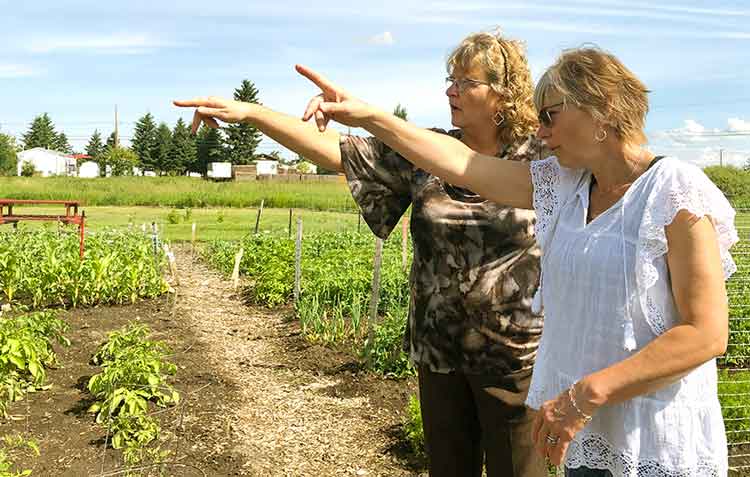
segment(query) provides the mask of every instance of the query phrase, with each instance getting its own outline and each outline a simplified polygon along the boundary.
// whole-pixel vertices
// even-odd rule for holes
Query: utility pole
[[[723,148],[720,148],[719,152],[720,166],[723,166]]]

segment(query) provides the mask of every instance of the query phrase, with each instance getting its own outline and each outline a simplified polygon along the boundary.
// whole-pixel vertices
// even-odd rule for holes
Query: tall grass
[[[86,179],[70,177],[31,178],[21,177],[0,177],[0,197],[18,199],[53,200],[81,200],[85,205],[146,206],[191,207],[245,207],[258,206],[263,199],[265,207],[342,211],[358,211],[345,183],[314,182],[284,183],[260,181],[234,182],[213,182],[189,177],[119,177]]]

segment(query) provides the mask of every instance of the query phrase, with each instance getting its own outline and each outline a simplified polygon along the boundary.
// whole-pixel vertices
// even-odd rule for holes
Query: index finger
[[[211,107],[221,107],[216,100],[213,100],[207,97],[196,97],[189,100],[173,100],[173,105],[181,107],[198,107],[202,106]]]
[[[303,65],[297,64],[295,67],[296,71],[311,81],[315,84],[322,90],[332,93],[336,93],[339,88],[325,77],[319,74],[313,70]]]

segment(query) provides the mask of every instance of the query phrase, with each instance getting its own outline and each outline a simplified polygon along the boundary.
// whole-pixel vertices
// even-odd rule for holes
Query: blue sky
[[[449,127],[449,112],[444,90],[444,61],[450,49],[471,32],[499,27],[509,36],[524,40],[535,80],[563,49],[593,42],[619,56],[652,90],[647,132],[654,152],[673,154],[700,165],[717,164],[721,148],[725,163],[743,164],[750,154],[750,1],[671,1],[571,0],[566,2],[477,0],[453,1],[283,1],[183,0],[179,2],[149,1],[0,1],[0,105],[0,131],[20,136],[35,116],[47,111],[76,149],[82,149],[95,128],[106,136],[113,130],[114,106],[118,105],[121,135],[126,145],[134,124],[146,111],[172,126],[180,115],[188,121],[192,113],[171,107],[171,99],[213,94],[229,96],[245,77],[259,88],[261,102],[275,109],[299,116],[315,89],[292,70],[295,63],[303,63],[320,71],[369,102],[390,110],[399,102],[406,107],[411,121],[422,126]],[[267,152],[279,147],[266,140],[260,150]]]

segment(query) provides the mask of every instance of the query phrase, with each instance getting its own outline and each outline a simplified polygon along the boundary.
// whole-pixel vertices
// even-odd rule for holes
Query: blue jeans
[[[610,471],[606,470],[591,469],[586,467],[580,467],[575,469],[571,469],[566,467],[565,470],[565,477],[612,477],[612,473]]]

